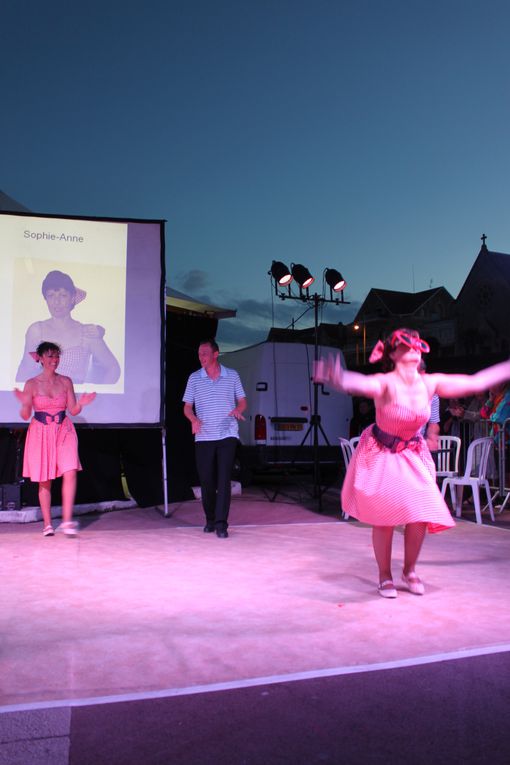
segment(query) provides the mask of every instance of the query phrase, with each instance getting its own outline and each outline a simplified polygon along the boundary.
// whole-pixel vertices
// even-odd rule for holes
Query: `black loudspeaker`
[[[0,487],[0,510],[9,511],[21,509],[21,489],[20,484],[2,484]]]

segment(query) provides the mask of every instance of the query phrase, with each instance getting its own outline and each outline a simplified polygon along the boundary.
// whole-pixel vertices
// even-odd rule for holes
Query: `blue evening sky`
[[[272,321],[281,327],[302,313],[302,304],[273,300],[267,272],[273,259],[306,264],[316,276],[319,292],[324,267],[335,267],[345,275],[350,306],[326,308],[323,320],[349,322],[371,287],[416,291],[443,284],[455,298],[479,250],[484,231],[489,249],[510,253],[509,178],[510,71],[509,54],[510,4],[505,0],[100,0],[79,3],[68,0],[3,0],[0,31],[2,65],[0,189],[37,213],[167,219],[167,283],[177,289],[239,311],[238,318],[220,321],[219,340],[224,350],[263,340]],[[310,312],[296,324],[302,328],[313,322]]]

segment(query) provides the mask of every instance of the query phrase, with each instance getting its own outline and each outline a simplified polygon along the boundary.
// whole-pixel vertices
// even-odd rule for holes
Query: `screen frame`
[[[160,429],[165,427],[166,409],[166,271],[166,246],[165,229],[166,219],[155,218],[151,219],[124,217],[101,216],[40,213],[29,211],[0,210],[0,216],[15,216],[21,218],[30,218],[78,221],[107,222],[124,224],[159,225],[160,261],[159,297],[160,339],[159,369],[160,375],[160,398],[158,418],[151,422],[82,422],[72,421],[76,428],[93,429],[141,429]],[[18,421],[0,422],[0,428],[13,429],[26,429],[30,422]]]

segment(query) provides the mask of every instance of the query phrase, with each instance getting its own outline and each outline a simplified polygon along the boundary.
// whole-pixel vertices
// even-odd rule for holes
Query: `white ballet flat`
[[[377,589],[380,596],[384,598],[393,599],[397,597],[397,591],[393,584],[393,580],[387,579],[380,583]],[[391,585],[391,587],[386,587],[386,585]]]
[[[411,572],[408,577],[402,573],[402,582],[412,594],[419,595],[424,595],[425,591],[424,584],[415,572]]]
[[[78,523],[73,521],[65,522],[60,524],[57,530],[67,536],[72,537],[76,537],[78,533],[79,527]]]

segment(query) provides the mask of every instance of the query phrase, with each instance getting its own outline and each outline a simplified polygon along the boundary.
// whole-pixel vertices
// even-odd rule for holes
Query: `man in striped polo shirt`
[[[440,400],[438,395],[434,394],[431,400],[431,413],[429,421],[423,429],[422,434],[425,438],[428,446],[431,453],[436,453],[437,458],[438,444],[438,439],[440,432]]]
[[[202,502],[206,518],[205,533],[215,532],[219,538],[228,538],[228,517],[231,495],[231,475],[238,439],[238,420],[243,419],[243,413],[247,406],[246,397],[239,375],[235,370],[224,367],[218,362],[219,348],[215,340],[207,340],[200,343],[198,353],[201,368],[189,376],[183,399],[184,405],[184,414],[190,422],[195,439],[195,450],[197,470],[201,486]]]

